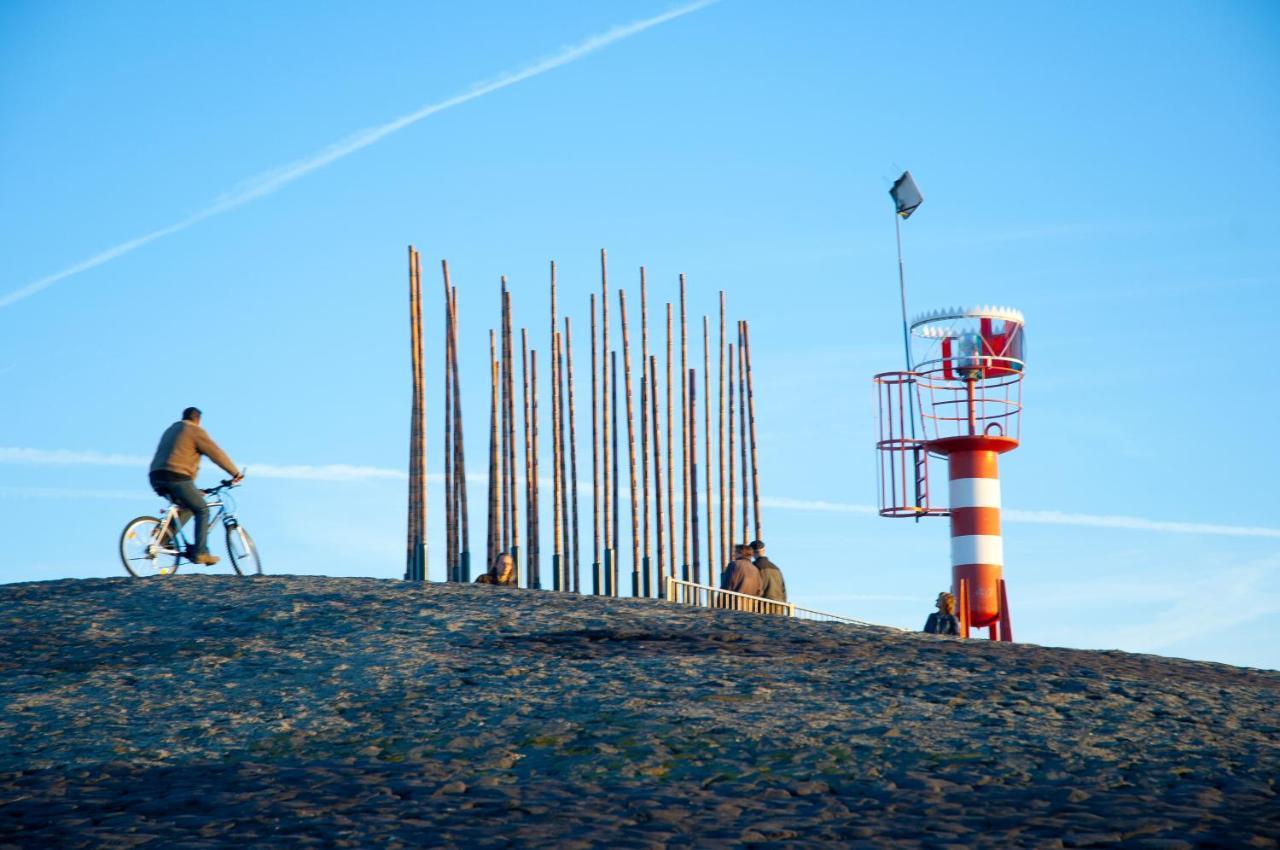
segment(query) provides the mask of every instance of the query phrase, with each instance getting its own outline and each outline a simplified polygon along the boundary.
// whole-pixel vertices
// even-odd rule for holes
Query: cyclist
[[[181,508],[178,518],[179,528],[195,515],[195,544],[186,551],[187,558],[194,563],[206,565],[216,564],[220,558],[209,553],[207,545],[209,510],[203,495],[195,484],[201,455],[206,456],[233,477],[233,483],[239,483],[244,476],[222,449],[215,443],[201,426],[201,410],[189,406],[183,412],[181,420],[172,424],[161,437],[150,468],[149,478],[153,490],[162,497],[169,499]]]

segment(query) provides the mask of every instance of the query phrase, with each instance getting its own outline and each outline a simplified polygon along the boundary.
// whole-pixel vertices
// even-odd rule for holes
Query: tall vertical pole
[[[510,290],[505,293],[506,307],[506,320],[504,338],[505,366],[505,378],[504,382],[507,456],[508,478],[506,495],[508,518],[510,529],[511,547],[510,551],[517,577],[520,563],[519,506],[517,497],[516,436],[516,424],[514,390],[514,345],[512,296]]]
[[[612,487],[611,502],[613,509],[611,517],[612,523],[611,538],[613,542],[612,567],[610,577],[611,596],[620,596],[619,580],[618,543],[620,539],[620,515],[619,502],[620,478],[618,414],[619,416],[618,393],[618,373],[617,350],[610,350],[611,378],[610,388],[611,394],[611,416],[612,464],[611,477]]]
[[[426,577],[426,555],[425,532],[426,520],[424,410],[424,391],[422,345],[420,256],[413,246],[409,246],[411,358],[412,376],[411,423],[409,470],[409,498],[407,526],[406,580],[423,581]]]
[[[531,450],[530,473],[530,496],[529,511],[532,523],[529,538],[529,557],[530,561],[528,586],[533,589],[541,589],[540,572],[540,513],[539,490],[539,428],[537,384],[537,350],[530,350],[530,416]]]
[[[560,483],[562,552],[561,563],[561,588],[565,591],[571,591],[570,565],[571,560],[569,491],[568,476],[568,455],[566,442],[568,429],[567,404],[567,389],[566,344],[563,336],[558,335],[557,366],[557,374],[561,384],[558,390],[558,410],[559,469]]]
[[[596,595],[602,594],[603,586],[601,551],[601,538],[600,447],[598,382],[596,308],[595,296],[593,292],[590,297],[591,354],[592,447],[593,497],[593,552],[592,593]]]
[[[755,540],[763,540],[761,523],[758,458],[757,449],[756,415],[755,410],[748,323],[745,319],[742,323],[743,345],[746,367],[747,397],[750,439],[751,447],[752,497]]]
[[[462,412],[460,397],[459,364],[458,296],[456,287],[451,286],[450,307],[452,315],[453,340],[451,369],[453,381],[454,399],[454,410],[453,417],[455,432],[454,442],[456,455],[454,466],[456,495],[460,522],[459,560],[455,572],[458,581],[470,582],[469,522]],[[447,264],[445,270],[447,277]]]
[[[567,400],[569,427],[569,443],[571,502],[571,514],[572,518],[570,540],[571,554],[569,560],[573,593],[580,593],[580,552],[578,494],[578,487],[575,405],[570,317],[566,315],[564,319],[565,358],[568,395]]]
[[[615,594],[612,578],[616,567],[614,563],[616,556],[612,534],[611,511],[611,492],[610,427],[609,404],[610,394],[609,371],[609,349],[607,255],[605,250],[601,248],[601,296],[600,300],[602,329],[600,354],[601,382],[601,407],[602,501],[602,515],[604,550],[603,572],[604,576],[604,593],[611,596]]]
[[[903,217],[895,210],[894,219],[900,287],[900,293],[905,363],[905,369],[909,372],[913,370],[910,346],[910,335],[905,287],[905,278],[900,225]],[[915,504],[918,508],[923,500],[921,465],[924,461],[921,454],[923,448],[913,443],[913,452],[916,469],[914,484],[915,488]],[[911,440],[916,440],[916,414],[914,410],[915,393],[910,391],[907,395]],[[921,517],[917,514],[914,521],[919,522]]]
[[[624,289],[619,289],[620,313],[624,367],[626,413],[627,425],[630,483],[632,557],[632,596],[640,596],[640,578],[639,505],[636,454],[636,447],[629,336],[625,294]]]
[[[660,446],[656,365],[656,357],[651,355],[649,359],[649,392],[652,421],[652,441],[654,464],[653,468],[655,488],[656,520],[657,587],[660,595],[665,593],[665,578],[662,467]]]
[[[552,377],[551,399],[552,441],[552,467],[553,490],[552,496],[553,538],[552,557],[553,589],[557,591],[563,590],[561,578],[561,523],[562,519],[560,509],[560,459],[559,386],[558,375],[559,353],[559,336],[558,332],[551,335],[551,366],[550,373]]]
[[[691,368],[687,373],[688,425],[688,442],[689,458],[688,462],[690,495],[689,510],[692,537],[691,556],[691,581],[695,584],[701,584],[699,548],[698,542],[699,532],[697,496],[697,451],[696,370]]]
[[[498,391],[499,405],[498,416],[500,451],[499,461],[500,473],[499,496],[500,552],[510,552],[510,535],[508,495],[508,480],[510,472],[508,465],[506,390],[506,335],[507,301],[506,278],[502,275],[500,295],[500,318],[498,330],[498,360],[499,366]]]
[[[446,581],[456,581],[457,551],[456,524],[456,494],[454,489],[453,414],[452,347],[453,343],[451,297],[447,267],[445,263],[443,280],[445,304],[444,316],[445,322],[444,371],[444,478],[446,535]]]
[[[525,490],[526,520],[526,586],[532,589],[538,589],[534,579],[537,573],[534,562],[537,545],[536,541],[535,510],[533,500],[533,476],[532,465],[533,461],[531,423],[530,384],[530,366],[527,328],[521,329],[522,352],[522,396]]]
[[[710,358],[709,335],[709,319],[705,314],[703,318],[704,342],[704,370],[703,374],[704,422],[704,430],[706,502],[707,560],[708,576],[714,576],[715,550],[715,537],[713,517],[712,468],[711,440],[712,432],[710,410]]]
[[[649,424],[649,365],[647,319],[647,291],[645,270],[643,265],[640,269],[641,313],[642,332],[641,339],[641,374],[640,433],[643,521],[642,534],[642,580],[641,595],[647,598],[652,596],[652,588],[650,514],[650,471],[648,438]]]
[[[687,325],[686,282],[684,273],[679,275],[680,300],[681,352],[681,416],[683,501],[682,506],[683,538],[683,579],[687,581],[691,578],[690,568],[692,544],[690,522],[690,512],[697,509],[690,502],[691,494],[689,478],[690,474],[689,415],[689,390],[687,356]]]
[[[736,371],[735,348],[733,343],[728,343],[728,450],[727,459],[728,477],[726,494],[728,503],[727,508],[727,523],[726,536],[730,548],[720,569],[725,569],[732,558],[732,548],[737,542],[735,531],[736,486],[735,473],[736,462],[735,447],[735,389]]]
[[[673,579],[677,576],[677,558],[675,530],[674,479],[674,445],[673,412],[675,386],[673,382],[673,306],[671,302],[666,302],[666,440],[668,531],[667,537],[670,555],[667,561],[670,566],[670,574]]]
[[[488,523],[488,537],[486,569],[492,568],[501,544],[501,535],[499,511],[499,485],[498,396],[498,368],[496,352],[495,332],[491,328],[489,337],[490,345],[491,407],[490,426],[488,500],[489,504]]]
[[[722,569],[727,565],[730,536],[726,522],[728,512],[727,501],[725,456],[726,446],[726,340],[725,333],[726,309],[725,292],[720,290],[719,333],[719,388],[718,471],[718,480],[720,533],[720,553],[719,564]],[[715,575],[714,569],[709,568],[709,578]]]
[[[748,515],[749,503],[748,451],[747,428],[747,404],[745,354],[743,342],[743,321],[738,320],[738,382],[740,411],[739,412],[739,424],[742,500],[742,540],[744,544],[751,540]]]

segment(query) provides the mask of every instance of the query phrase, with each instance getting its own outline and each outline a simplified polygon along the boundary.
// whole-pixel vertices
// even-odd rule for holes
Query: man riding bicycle
[[[182,420],[171,425],[162,436],[151,464],[149,477],[152,488],[159,495],[172,501],[181,508],[178,519],[180,528],[193,514],[196,520],[194,545],[185,552],[186,556],[192,563],[207,565],[216,564],[220,559],[209,552],[207,542],[209,518],[209,509],[202,493],[194,484],[202,454],[207,457],[233,477],[233,483],[239,483],[243,476],[231,460],[200,425],[202,412],[193,406],[183,410]]]

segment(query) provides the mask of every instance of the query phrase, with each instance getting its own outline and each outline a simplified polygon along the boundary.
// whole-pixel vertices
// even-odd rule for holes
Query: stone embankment
[[[326,578],[181,576],[170,579],[69,581],[0,586],[0,847],[121,848],[822,846],[1119,848],[1276,847],[1280,836],[1280,673],[1149,656],[995,644],[666,605],[494,588]]]

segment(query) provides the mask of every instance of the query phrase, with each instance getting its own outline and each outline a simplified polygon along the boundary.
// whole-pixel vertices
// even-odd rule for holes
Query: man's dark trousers
[[[166,476],[160,473],[152,473],[151,478],[152,487],[159,495],[172,501],[182,509],[178,518],[179,526],[183,525],[189,517],[194,516],[195,520],[194,554],[203,554],[208,552],[207,540],[209,519],[209,509],[203,495],[192,479]]]

